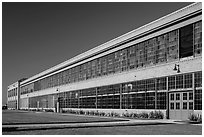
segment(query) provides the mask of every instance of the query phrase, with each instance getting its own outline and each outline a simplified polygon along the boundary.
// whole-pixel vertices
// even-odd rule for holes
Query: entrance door
[[[169,93],[169,113],[170,119],[185,120],[187,120],[189,115],[193,112],[193,91],[187,91],[183,92],[173,92]]]

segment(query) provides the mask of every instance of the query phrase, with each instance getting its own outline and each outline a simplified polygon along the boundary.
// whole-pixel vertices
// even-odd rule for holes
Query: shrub
[[[196,114],[191,113],[188,118],[190,121],[202,122],[202,115],[200,114],[194,115]]]
[[[53,109],[45,109],[45,112],[54,112]]]
[[[81,111],[80,109],[79,114],[85,114],[85,113],[82,109]]]
[[[94,115],[99,115],[99,114],[98,110],[94,112]]]
[[[139,114],[139,118],[148,118],[149,117],[147,112],[143,112]]]
[[[149,114],[149,118],[156,119],[163,119],[164,118],[164,114],[160,111],[151,111]]]
[[[105,116],[105,112],[99,112],[99,116]]]

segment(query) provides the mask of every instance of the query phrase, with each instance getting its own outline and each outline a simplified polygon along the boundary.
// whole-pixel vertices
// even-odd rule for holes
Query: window
[[[173,92],[170,96],[170,100],[174,100],[174,94]]]
[[[202,22],[200,21],[194,24],[194,54],[195,56],[199,56],[202,55]]]
[[[176,93],[176,100],[180,100],[180,93]]]
[[[157,81],[157,90],[166,90],[166,77],[162,77],[164,78],[158,78]]]
[[[189,110],[192,110],[193,108],[193,102],[189,102]]]
[[[202,110],[202,90],[195,90],[194,101],[195,102],[194,105],[194,109],[197,110]]]
[[[178,30],[174,30],[174,31],[168,33],[169,38],[168,36],[167,51],[167,61],[169,62],[177,59],[178,57]]]
[[[180,103],[178,102],[176,102],[176,109],[180,109]]]
[[[187,100],[187,93],[183,93],[183,100]]]
[[[183,109],[186,110],[187,108],[187,102],[183,102]]]
[[[196,72],[195,75],[195,87],[202,87],[202,72]]]
[[[174,89],[175,89],[175,76],[171,76],[169,77],[168,78],[168,86],[169,90]]]
[[[157,92],[157,107],[155,108],[160,109],[166,109],[166,103],[167,105],[166,101],[166,97],[167,93],[165,92]]]
[[[184,88],[183,87],[183,75],[177,75],[176,78],[176,89]]]
[[[109,53],[107,62],[108,66],[107,65],[108,74],[115,72],[114,71],[114,67],[113,65],[114,61],[113,63],[114,59],[113,61],[114,57],[114,54],[110,54]]]
[[[189,92],[189,100],[193,100],[193,92]]]
[[[159,63],[166,62],[166,46],[167,34],[163,34],[165,35],[162,35],[158,37],[157,38],[156,54],[156,63]]]
[[[155,92],[147,92],[146,95],[146,109],[154,109],[155,107]]]
[[[146,101],[145,97],[145,93],[139,93],[137,94],[136,95],[136,108],[139,109],[145,109],[145,103],[146,105],[145,101],[146,103],[145,99]]]
[[[151,39],[147,41],[146,42],[146,65],[152,65],[156,63],[156,57],[155,52],[156,54],[155,50],[156,52],[156,38],[152,38],[154,39]]]
[[[146,80],[146,91],[154,91],[155,89],[155,79],[150,79]]]
[[[181,58],[190,57],[188,56],[193,56],[193,24],[189,24],[191,25],[188,25],[184,27],[179,29],[179,35],[180,33],[179,38],[180,36],[179,43],[180,41],[179,46],[179,57]]]
[[[134,69],[136,66],[136,61],[135,63],[136,57],[135,51],[136,53],[135,48],[135,46],[131,46],[131,48],[130,46],[128,50],[129,52],[129,65],[130,69]]]
[[[174,103],[172,103],[174,102],[170,103],[170,109],[174,109]]]
[[[192,73],[190,74],[185,74],[184,77],[184,88],[192,88]]]

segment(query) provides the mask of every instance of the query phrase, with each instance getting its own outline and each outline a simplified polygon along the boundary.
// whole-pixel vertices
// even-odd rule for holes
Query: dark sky
[[[59,3],[53,2],[47,3],[37,3],[29,2],[25,3],[21,2],[4,2],[2,5],[2,99],[2,103],[6,104],[6,98],[7,86],[24,77],[30,77],[47,69],[71,58],[77,55],[130,31],[157,19],[192,3],[155,3],[136,3],[87,3],[72,3],[68,2],[64,3]]]

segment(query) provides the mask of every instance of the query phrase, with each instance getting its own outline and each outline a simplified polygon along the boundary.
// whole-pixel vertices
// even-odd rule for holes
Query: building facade
[[[166,118],[175,119],[187,119],[190,113],[202,113],[202,7],[201,3],[195,3],[141,27],[121,36],[103,44],[62,63],[25,80],[20,83],[20,96],[19,105],[21,109],[36,109],[70,109],[86,109],[102,111],[114,111],[120,113],[125,111],[131,112],[161,110],[166,116]]]
[[[20,83],[18,82],[16,82],[8,86],[7,99],[7,104],[9,109],[19,109],[19,105],[20,93],[19,95],[20,91]]]

